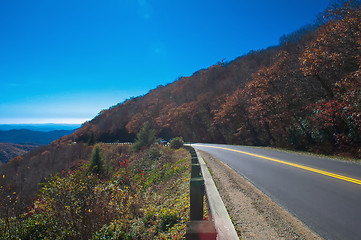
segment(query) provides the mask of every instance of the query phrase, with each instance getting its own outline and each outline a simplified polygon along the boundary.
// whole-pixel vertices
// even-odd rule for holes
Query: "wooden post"
[[[198,158],[196,157],[192,157],[191,159],[191,163],[194,164],[199,164]]]
[[[203,220],[203,207],[204,187],[204,180],[201,176],[197,178],[191,178],[190,183],[190,219],[191,221],[196,220]]]
[[[187,223],[186,228],[186,240],[216,240],[217,234],[213,221],[191,221]]]
[[[197,178],[201,177],[201,168],[200,164],[192,164],[191,167],[191,178]]]

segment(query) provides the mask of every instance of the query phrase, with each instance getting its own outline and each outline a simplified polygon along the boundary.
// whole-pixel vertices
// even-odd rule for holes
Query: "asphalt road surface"
[[[251,147],[227,145],[205,144],[191,144],[195,148],[210,153],[231,167],[282,206],[302,221],[321,236],[326,239],[354,239],[361,240],[361,165],[349,162],[311,156]]]

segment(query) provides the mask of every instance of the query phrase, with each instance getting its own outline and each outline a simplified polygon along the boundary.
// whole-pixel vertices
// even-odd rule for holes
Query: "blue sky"
[[[0,123],[80,123],[93,118],[100,111],[134,96],[144,94],[159,85],[172,82],[180,76],[188,76],[199,69],[208,67],[223,59],[229,61],[250,51],[266,48],[278,44],[279,37],[314,21],[317,14],[328,6],[328,0],[247,0],[181,0],[36,0],[0,0]]]

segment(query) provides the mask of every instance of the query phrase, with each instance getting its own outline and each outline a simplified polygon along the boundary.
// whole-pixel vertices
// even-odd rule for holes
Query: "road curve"
[[[357,240],[361,239],[361,165],[354,163],[292,153],[261,148],[228,145],[202,144],[191,144],[195,148],[210,153],[231,167],[282,206],[302,221],[321,236],[326,239],[344,239]]]

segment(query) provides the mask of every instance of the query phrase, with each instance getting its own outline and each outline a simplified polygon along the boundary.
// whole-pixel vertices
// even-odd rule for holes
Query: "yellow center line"
[[[195,143],[196,146],[212,148],[221,149],[240,153],[260,158],[279,163],[291,166],[308,171],[317,173],[331,177],[339,179],[361,185],[361,180],[355,179],[329,172],[313,168],[302,165],[281,160],[264,156],[251,153],[248,152],[221,147],[212,146],[196,145]]]

